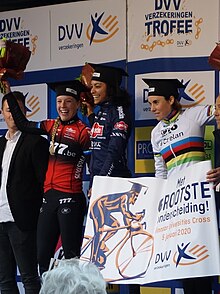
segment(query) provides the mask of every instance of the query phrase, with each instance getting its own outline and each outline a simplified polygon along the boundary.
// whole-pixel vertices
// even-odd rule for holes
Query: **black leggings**
[[[60,235],[65,258],[68,259],[80,255],[80,249],[82,241],[84,216],[86,212],[86,202],[85,195],[81,193],[74,194],[61,192],[56,190],[50,190],[44,194],[44,199],[38,222],[37,237],[38,260],[41,275],[45,271],[47,271],[50,263],[50,260],[54,255],[57,243]]]

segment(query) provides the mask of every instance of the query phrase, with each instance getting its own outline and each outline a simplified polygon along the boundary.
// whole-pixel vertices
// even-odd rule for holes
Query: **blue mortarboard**
[[[139,193],[144,186],[142,184],[130,182],[133,184],[131,188],[129,189],[132,191],[134,191]]]

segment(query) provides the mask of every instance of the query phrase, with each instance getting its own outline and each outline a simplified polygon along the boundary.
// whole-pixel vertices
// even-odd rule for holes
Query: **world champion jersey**
[[[197,162],[205,160],[204,141],[204,137],[205,125],[214,119],[214,106],[196,106],[180,111],[168,121],[160,121],[152,131],[151,136],[151,141],[153,149],[155,164],[155,176],[161,178],[167,178],[174,172]]]

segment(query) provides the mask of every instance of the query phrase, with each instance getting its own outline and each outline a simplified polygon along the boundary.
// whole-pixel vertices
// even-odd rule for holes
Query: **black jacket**
[[[43,195],[43,185],[48,162],[49,148],[49,144],[47,140],[41,136],[22,133],[17,143],[12,156],[8,173],[7,188],[7,195],[10,208],[16,224],[22,231],[26,231],[36,229],[39,212],[42,203]],[[2,166],[2,160],[7,140],[4,135],[0,139],[0,166]],[[2,167],[0,173],[0,182],[2,175]]]
[[[214,135],[217,146],[217,148],[215,149],[219,150],[220,144],[220,129],[216,129],[213,133]],[[216,164],[217,168],[218,167],[220,166],[220,153],[218,152],[216,152],[217,159]]]

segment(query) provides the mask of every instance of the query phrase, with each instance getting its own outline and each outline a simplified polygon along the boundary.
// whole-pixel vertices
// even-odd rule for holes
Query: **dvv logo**
[[[171,255],[171,250],[163,252],[161,252],[156,254],[155,260],[155,264],[157,264],[159,262],[166,262],[170,259]]]
[[[183,80],[180,81],[184,84],[185,88],[183,88],[179,89],[179,100],[183,107],[186,108],[192,107],[202,103],[206,99],[205,92],[205,86],[202,84],[198,84],[197,82],[193,82],[190,80],[186,81],[188,82],[183,83]],[[187,95],[186,91],[187,89],[188,93]]]
[[[195,264],[200,262],[209,257],[208,250],[206,246],[201,244],[191,245],[190,242],[185,245],[183,242],[181,245],[177,245],[178,250],[179,251],[175,253],[173,257],[173,261],[176,265],[176,267],[179,266],[185,266]]]
[[[40,111],[40,98],[37,96],[32,95],[32,96],[28,98],[26,103],[28,107],[27,109],[28,113],[27,114],[27,118],[29,118],[36,114],[36,113]],[[28,93],[24,96],[26,97],[28,94]]]
[[[105,12],[104,12],[99,15],[97,14],[99,13],[95,13],[95,15],[91,15],[91,22],[88,26],[86,33],[87,38],[90,40],[90,45],[93,43],[101,43],[106,41],[114,36],[119,30],[119,23],[118,18],[117,16],[107,15],[109,16],[104,16]]]

